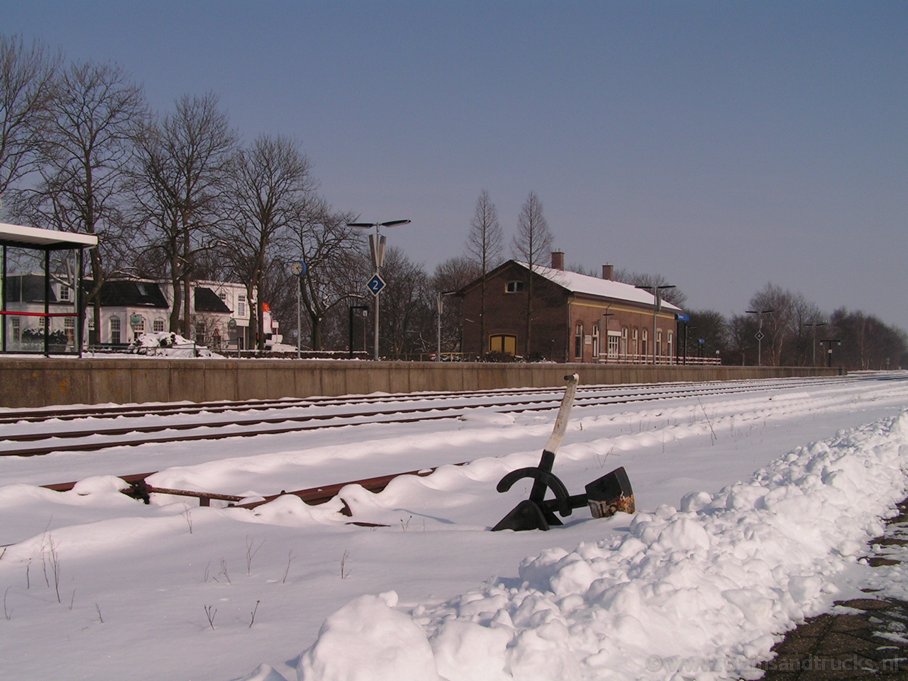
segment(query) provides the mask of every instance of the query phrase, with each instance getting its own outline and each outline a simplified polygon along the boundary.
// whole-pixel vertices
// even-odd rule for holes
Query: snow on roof
[[[75,247],[94,247],[98,245],[98,236],[91,234],[65,232],[0,223],[0,241],[11,243],[29,244],[42,247],[68,245]]]
[[[552,282],[574,293],[625,301],[652,306],[654,301],[654,295],[645,289],[641,289],[629,284],[542,266],[535,266],[533,271]],[[663,309],[681,312],[681,308],[663,300],[662,305]],[[517,262],[521,266],[529,269],[527,263]]]

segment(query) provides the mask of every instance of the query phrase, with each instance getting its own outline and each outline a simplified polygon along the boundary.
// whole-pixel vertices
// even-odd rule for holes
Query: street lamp
[[[380,228],[385,227],[392,227],[411,223],[410,219],[403,219],[376,223],[345,223],[350,227],[375,230],[374,236],[369,234],[370,250],[375,271],[373,276],[367,286],[374,296],[374,358],[377,362],[379,358],[379,295],[385,284],[381,278],[380,273],[385,251],[385,237],[380,234]]]
[[[808,327],[812,327],[812,366],[816,366],[816,331],[817,327],[827,326],[827,322],[812,322],[810,323],[805,323],[804,326]]]
[[[616,315],[607,311],[601,315],[605,320],[605,333],[606,355],[606,363],[608,362],[610,354],[609,345],[609,318]],[[601,345],[598,351],[601,355]],[[599,358],[597,356],[596,361],[598,362]],[[610,306],[606,308],[608,310]],[[600,340],[600,345],[602,341]]]
[[[657,313],[661,308],[661,291],[675,288],[675,285],[659,285],[643,286],[639,285],[635,287],[647,291],[652,290],[654,299],[653,318],[653,335],[652,339],[653,357],[653,365],[656,365],[656,346],[657,324]]]
[[[758,315],[759,322],[758,327],[758,331],[755,335],[755,337],[758,341],[758,360],[757,365],[762,367],[761,354],[761,345],[764,335],[762,331],[763,319],[763,315],[772,313],[774,309],[765,309],[763,310],[747,310],[746,313]]]
[[[827,361],[827,367],[831,369],[832,363],[833,345],[837,346],[841,346],[842,343],[840,339],[823,339],[819,341],[821,345],[826,345]]]

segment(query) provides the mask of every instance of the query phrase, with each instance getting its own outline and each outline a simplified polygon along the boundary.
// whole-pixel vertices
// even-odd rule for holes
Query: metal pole
[[[297,359],[301,359],[301,299],[302,277],[301,274],[298,278],[296,290],[296,301],[297,323]]]
[[[410,223],[410,219],[402,219],[376,223],[367,223],[351,222],[346,225],[350,227],[369,229],[374,228],[375,232],[373,247],[373,256],[375,269],[375,273],[380,279],[380,273],[384,250],[380,235],[380,227],[391,227]],[[379,303],[380,290],[377,292],[373,292],[374,302],[374,336],[375,347],[374,350],[374,358],[377,362],[379,358],[379,334],[380,324],[379,317],[380,301]]]
[[[353,328],[354,306],[351,305],[349,308],[349,339],[349,343],[348,358],[353,359]]]
[[[763,332],[762,331],[762,318],[764,314],[770,314],[774,312],[773,308],[763,310],[747,310],[746,313],[751,314],[756,314],[758,317],[758,331],[756,335],[758,342],[758,360],[757,365],[762,366],[761,352]]]
[[[380,356],[379,349],[379,335],[380,331],[379,318],[380,292],[374,296],[374,360],[378,361]],[[380,265],[376,264],[376,274],[380,275]],[[376,240],[378,240],[378,227],[376,224]]]
[[[759,316],[758,335],[758,366],[762,366],[761,356],[762,334],[762,312]]]
[[[441,339],[442,333],[442,319],[443,305],[442,292],[437,292],[437,349],[435,361],[441,361],[441,353],[442,343]]]
[[[654,286],[653,288],[654,292],[654,301],[653,324],[653,334],[651,339],[653,356],[653,365],[656,366],[656,343],[657,321],[657,312],[659,304],[659,292],[658,287]]]

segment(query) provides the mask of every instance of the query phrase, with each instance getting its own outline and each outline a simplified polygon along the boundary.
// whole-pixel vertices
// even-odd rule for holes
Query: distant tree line
[[[894,369],[908,366],[908,337],[903,330],[886,324],[874,316],[840,307],[827,314],[801,295],[783,289],[773,284],[768,284],[750,298],[748,311],[726,318],[714,311],[689,311],[687,356],[706,356],[718,354],[724,364],[791,366],[834,366],[854,370],[869,370]]]
[[[100,288],[108,279],[128,276],[170,281],[176,295],[168,330],[191,337],[190,296],[194,280],[225,280],[245,284],[259,348],[264,347],[263,306],[267,301],[289,343],[298,332],[303,349],[347,349],[352,331],[354,350],[372,347],[370,324],[350,308],[372,303],[365,285],[373,271],[364,234],[347,225],[359,216],[330,206],[320,194],[311,163],[296,140],[275,133],[244,142],[213,93],[183,95],[165,112],[152,111],[141,88],[118,65],[68,61],[41,45],[0,33],[0,209],[9,220],[43,228],[98,234],[101,246],[91,251],[89,267],[93,286],[87,301],[100,327]],[[758,351],[764,364],[821,364],[830,345],[836,365],[873,369],[908,365],[905,333],[864,314],[840,309],[826,316],[800,296],[769,285],[751,298],[749,310],[772,313],[735,315],[729,320],[712,311],[690,312],[686,350],[689,356],[719,353],[724,363],[756,364]],[[459,352],[462,316],[457,297],[445,295],[479,279],[482,292],[479,326],[485,328],[485,279],[506,258],[504,231],[489,191],[481,191],[466,229],[464,253],[440,264],[430,273],[398,248],[390,248],[382,268],[381,356],[414,360],[436,351],[440,312],[443,351]],[[530,272],[548,264],[554,239],[538,196],[530,191],[516,219],[509,255],[527,264]],[[661,276],[619,271],[616,279],[649,287],[666,283]],[[533,330],[532,276],[528,280],[527,343]],[[665,292],[665,299],[684,307],[685,294],[678,287]],[[294,262],[306,264],[300,276],[290,272]],[[297,298],[300,302],[301,326],[296,330]]]

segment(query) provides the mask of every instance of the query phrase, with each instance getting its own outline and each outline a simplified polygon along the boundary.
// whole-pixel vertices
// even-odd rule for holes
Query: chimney
[[[564,269],[565,255],[563,251],[553,251],[551,254],[551,267],[556,270],[563,271]]]
[[[614,274],[614,266],[611,264],[603,264],[602,267],[602,278],[609,281],[613,280]]]

